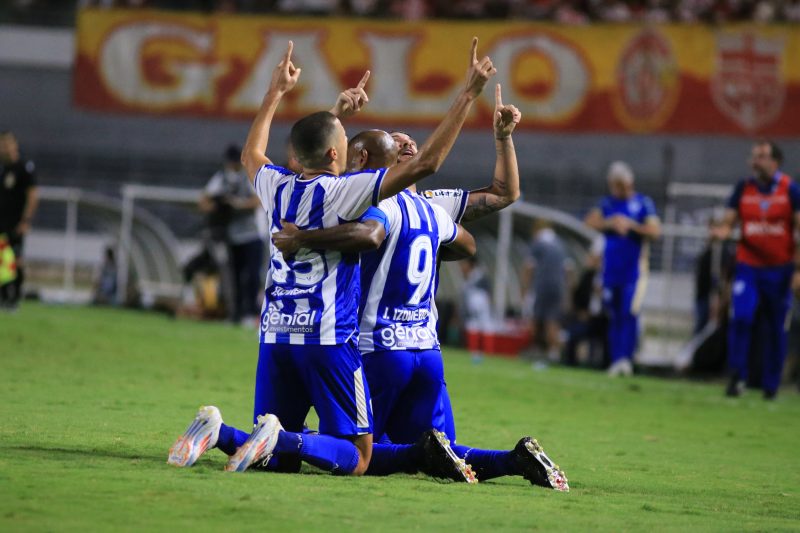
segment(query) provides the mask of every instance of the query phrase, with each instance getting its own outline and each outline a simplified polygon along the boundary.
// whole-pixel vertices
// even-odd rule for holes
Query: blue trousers
[[[737,375],[740,380],[746,380],[748,369],[748,356],[751,344],[756,311],[758,309],[762,312],[767,324],[766,336],[755,340],[761,345],[763,362],[762,386],[764,391],[775,392],[779,386],[787,349],[786,321],[791,302],[791,281],[793,270],[792,264],[775,267],[754,267],[740,263],[736,267],[732,293],[731,318],[728,329],[728,361],[731,371]]]
[[[607,334],[609,354],[612,364],[622,359],[632,360],[637,345],[639,329],[638,310],[634,309],[634,302],[639,280],[634,280],[626,283],[604,287],[604,301],[608,314],[608,329]]]

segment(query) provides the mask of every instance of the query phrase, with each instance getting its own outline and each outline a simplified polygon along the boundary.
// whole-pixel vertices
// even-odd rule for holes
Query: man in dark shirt
[[[6,234],[16,256],[17,277],[14,281],[1,288],[0,295],[0,307],[16,309],[22,293],[22,286],[24,279],[24,266],[22,257],[24,236],[28,233],[38,202],[33,162],[21,159],[17,139],[11,131],[0,132],[0,234]]]

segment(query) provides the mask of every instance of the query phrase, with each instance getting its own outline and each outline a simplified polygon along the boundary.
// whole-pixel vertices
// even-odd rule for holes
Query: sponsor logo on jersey
[[[387,348],[402,348],[427,349],[435,346],[437,341],[436,334],[430,330],[423,326],[407,326],[400,324],[393,324],[385,328],[379,330],[379,333],[382,345]]]
[[[457,197],[460,195],[460,191],[455,189],[437,189],[435,190],[427,190],[422,192],[422,195],[426,198],[431,199],[435,197]]]
[[[747,236],[783,236],[786,231],[785,225],[781,223],[771,223],[764,221],[752,221],[744,223],[744,234]]]
[[[261,332],[282,333],[310,333],[314,332],[318,312],[309,310],[291,313],[286,313],[271,304],[262,317]]]
[[[314,286],[307,288],[294,288],[288,289],[278,286],[274,286],[271,292],[271,296],[276,298],[285,297],[293,297],[304,296],[312,294],[316,291],[318,287]]]

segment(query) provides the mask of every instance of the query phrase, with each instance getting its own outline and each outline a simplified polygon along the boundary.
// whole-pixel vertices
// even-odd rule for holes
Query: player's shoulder
[[[645,194],[641,193],[637,193],[636,196],[639,202],[646,206],[654,206],[655,204],[653,198]]]
[[[296,176],[296,174],[287,168],[281,166],[269,164],[264,164],[258,171],[256,175],[256,179],[259,180],[263,178],[290,178]]]
[[[387,168],[377,168],[375,169],[362,169],[358,171],[348,172],[340,174],[337,178],[350,178],[356,176],[364,175],[368,175],[372,176],[376,174],[382,174],[386,172]]]
[[[440,220],[444,219],[447,220],[452,221],[452,218],[449,212],[441,206],[435,203],[429,203],[428,205],[432,210],[436,218]]]
[[[380,201],[377,207],[386,214],[387,218],[391,219],[402,216],[401,210],[398,202],[399,194]]]

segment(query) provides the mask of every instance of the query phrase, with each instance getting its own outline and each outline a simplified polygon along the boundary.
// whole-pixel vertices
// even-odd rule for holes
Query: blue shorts
[[[364,365],[366,376],[373,394],[372,398],[375,417],[375,430],[376,442],[386,436],[393,443],[415,443],[426,430],[434,428],[445,432],[447,428],[447,418],[441,392],[445,389],[442,358],[440,349],[430,350],[393,350],[378,351],[364,355]],[[449,408],[449,400],[445,407]]]
[[[361,355],[353,340],[343,344],[330,346],[312,345],[260,344],[260,348],[255,390],[254,417],[267,413],[276,414],[286,431],[301,432],[310,407],[314,407],[319,417],[319,431],[324,434],[343,437],[372,433],[373,422],[369,388],[363,373]]]

